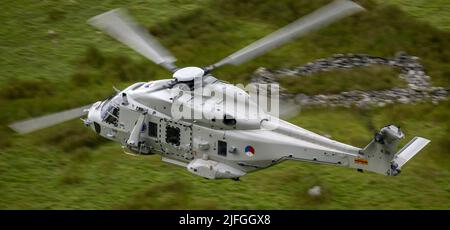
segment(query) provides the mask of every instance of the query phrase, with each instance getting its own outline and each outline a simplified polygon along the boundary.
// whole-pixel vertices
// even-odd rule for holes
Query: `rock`
[[[273,78],[274,76],[271,71],[270,72],[267,68],[261,67],[257,69],[253,74],[256,78],[261,77],[269,78]]]
[[[48,30],[47,33],[48,37],[52,38],[53,39],[57,37],[59,35],[53,30]]]
[[[277,77],[288,75],[294,77],[313,77],[313,73],[338,69],[352,68],[358,66],[368,66],[372,64],[381,64],[399,68],[401,72],[398,77],[407,82],[408,88],[394,88],[386,90],[362,92],[357,90],[331,95],[320,95],[309,96],[302,94],[295,95],[288,94],[286,90],[280,88],[280,97],[285,98],[290,97],[294,97],[297,102],[303,105],[318,106],[328,106],[332,107],[339,106],[349,107],[353,105],[364,108],[370,106],[383,106],[394,103],[395,101],[406,104],[425,100],[429,100],[434,103],[447,99],[450,93],[450,89],[439,87],[432,87],[429,81],[430,77],[424,72],[424,68],[419,62],[419,58],[409,55],[404,52],[400,52],[392,59],[370,56],[366,54],[336,54],[329,58],[325,59],[321,59],[290,69],[285,68],[275,71],[271,71],[262,67],[258,68],[254,73],[251,81],[259,83],[277,83]]]
[[[313,197],[317,197],[321,195],[321,187],[316,185],[316,186],[311,187],[308,191],[308,195],[312,196]]]
[[[398,100],[398,102],[405,104],[407,104],[411,102],[411,100],[409,98],[405,97],[400,97]]]
[[[377,106],[382,107],[383,107],[387,104],[383,102],[379,102],[378,101]]]
[[[311,102],[311,98],[308,96],[304,94],[299,94],[295,96],[295,101],[300,104],[303,105],[310,104]]]

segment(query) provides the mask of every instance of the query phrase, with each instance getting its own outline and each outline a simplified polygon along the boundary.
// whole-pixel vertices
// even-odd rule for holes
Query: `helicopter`
[[[160,154],[162,161],[183,167],[195,175],[209,179],[232,179],[237,180],[248,173],[267,168],[287,160],[293,160],[348,167],[362,171],[369,171],[388,176],[397,176],[401,171],[402,166],[431,141],[421,137],[415,137],[397,152],[398,143],[405,136],[401,129],[394,125],[388,125],[380,129],[368,145],[361,148],[342,143],[299,127],[261,109],[261,105],[254,101],[254,95],[241,88],[217,79],[211,74],[213,70],[225,65],[237,65],[254,58],[307,33],[364,10],[364,8],[354,2],[345,0],[337,0],[299,19],[211,65],[204,67],[188,67],[180,68],[175,65],[176,58],[157,41],[149,32],[139,25],[122,9],[112,10],[89,19],[88,23],[128,46],[145,57],[173,73],[173,78],[146,82],[137,82],[122,90],[115,89],[116,93],[105,100],[81,107],[13,123],[9,126],[17,132],[23,134],[31,132],[77,118],[85,117],[82,122],[99,135],[110,140],[120,143],[126,153],[137,155],[147,155]],[[265,91],[265,96],[276,94],[276,86],[271,92]],[[215,91],[214,95],[206,93],[202,91]],[[179,116],[182,109],[184,116]],[[192,113],[202,115],[196,117]]]

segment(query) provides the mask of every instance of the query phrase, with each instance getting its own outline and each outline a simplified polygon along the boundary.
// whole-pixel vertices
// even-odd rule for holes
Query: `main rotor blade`
[[[301,107],[300,105],[293,100],[284,100],[284,99],[279,101],[279,117],[283,119],[289,119],[294,117],[298,115],[300,111]]]
[[[364,10],[364,8],[355,3],[350,1],[337,0],[323,7],[304,17],[299,19],[288,25],[257,41],[238,51],[225,58],[208,68],[211,69],[224,65],[229,64],[237,65],[258,56],[287,42],[311,31],[322,27],[340,19],[355,13]]]
[[[119,41],[125,44],[155,63],[160,65],[173,72],[176,68],[174,64],[176,58],[168,51],[151,35],[143,28],[138,25],[123,9],[116,9],[96,16],[88,20],[89,24],[103,31]]]
[[[24,134],[29,133],[34,131],[52,126],[70,120],[80,117],[86,114],[85,109],[89,109],[92,105],[88,105],[81,107],[64,111],[29,119],[13,123],[9,125],[9,127],[20,134]]]

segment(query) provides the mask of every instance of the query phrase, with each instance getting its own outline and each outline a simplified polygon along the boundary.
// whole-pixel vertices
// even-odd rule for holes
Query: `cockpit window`
[[[110,105],[112,106],[109,106],[106,112],[104,120],[106,123],[113,124],[115,126],[117,126],[118,122],[119,112],[119,107]]]
[[[119,115],[120,110],[118,105],[119,105],[121,98],[119,94],[118,94],[113,97],[106,100],[103,104],[101,110],[101,117],[104,122],[117,126],[118,125]]]

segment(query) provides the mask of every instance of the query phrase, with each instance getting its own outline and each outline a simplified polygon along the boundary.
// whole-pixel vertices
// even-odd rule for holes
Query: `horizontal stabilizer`
[[[394,161],[397,165],[398,169],[399,169],[408,161],[413,157],[423,148],[430,142],[430,140],[423,138],[419,137],[415,137],[398,152],[394,158],[393,163]]]

